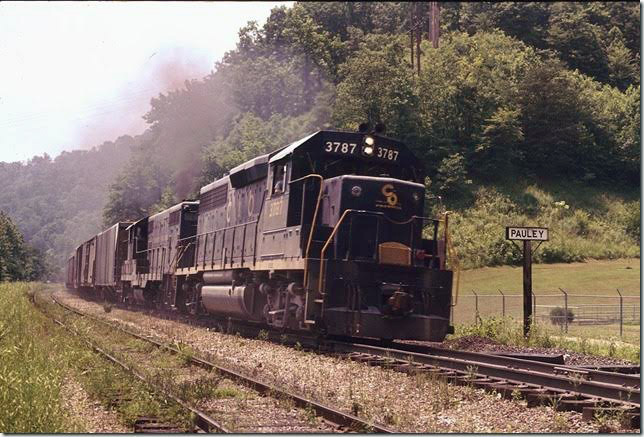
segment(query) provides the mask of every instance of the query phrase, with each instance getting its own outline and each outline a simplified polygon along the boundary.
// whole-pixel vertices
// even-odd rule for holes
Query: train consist
[[[452,291],[452,273],[446,266],[447,221],[423,217],[425,196],[424,171],[418,159],[400,142],[376,133],[319,131],[285,147],[246,162],[200,190],[200,200],[182,202],[166,210],[133,223],[117,223],[80,245],[68,260],[66,286],[83,294],[98,294],[110,300],[156,306],[197,314],[203,313],[266,324],[270,327],[310,331],[322,334],[393,339],[442,341],[451,328],[449,319]]]

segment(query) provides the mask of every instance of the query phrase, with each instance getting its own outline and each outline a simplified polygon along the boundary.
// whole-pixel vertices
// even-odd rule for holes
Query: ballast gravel
[[[64,407],[74,421],[81,427],[83,432],[92,433],[125,433],[132,431],[122,424],[114,412],[106,409],[97,401],[92,401],[79,382],[69,375],[65,380],[61,388],[61,393]]]
[[[368,420],[382,424],[400,432],[429,433],[457,432],[466,433],[498,433],[502,432],[545,433],[634,432],[621,427],[615,421],[600,423],[582,421],[581,414],[574,412],[560,412],[549,406],[527,408],[524,401],[514,401],[471,387],[453,385],[427,375],[409,375],[392,370],[369,366],[348,360],[311,353],[261,340],[247,339],[185,324],[180,322],[152,317],[144,314],[115,308],[107,314],[99,304],[81,299],[67,292],[58,292],[57,296],[68,304],[88,313],[134,328],[139,332],[157,337],[169,342],[183,342],[216,363],[308,397]]]

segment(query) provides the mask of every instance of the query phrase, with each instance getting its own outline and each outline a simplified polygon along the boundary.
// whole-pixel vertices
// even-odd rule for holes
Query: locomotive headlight
[[[370,135],[366,135],[363,140],[363,144],[362,151],[364,155],[368,156],[372,156],[374,153],[375,138],[374,137]]]
[[[356,185],[357,186],[353,186],[351,190],[351,194],[355,197],[357,197],[361,196],[362,192],[362,188],[361,187]]]

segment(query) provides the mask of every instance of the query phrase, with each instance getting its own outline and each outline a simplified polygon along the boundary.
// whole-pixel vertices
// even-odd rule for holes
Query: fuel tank
[[[201,290],[202,303],[207,312],[213,314],[226,316],[249,320],[260,320],[260,316],[264,303],[262,297],[257,291],[255,285],[238,285],[228,284],[226,285],[204,285]]]

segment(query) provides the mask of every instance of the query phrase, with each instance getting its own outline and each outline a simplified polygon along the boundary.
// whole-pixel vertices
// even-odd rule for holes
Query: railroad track
[[[94,316],[87,314],[61,302],[52,294],[52,301],[65,310],[133,337],[151,344],[158,348],[165,350],[174,354],[181,354],[192,364],[208,370],[212,370],[255,391],[259,394],[292,401],[296,406],[313,412],[327,423],[333,426],[336,431],[353,431],[384,433],[391,433],[395,431],[381,425],[366,421],[356,416],[341,411],[337,409],[280,388],[251,377],[242,374],[236,371],[195,356],[186,356],[177,348],[152,338],[137,333],[116,325]],[[230,432],[229,430],[217,423],[219,432]],[[193,408],[195,413],[200,417],[199,411]],[[236,433],[240,429],[235,429]],[[208,418],[210,417],[202,413]]]
[[[329,351],[352,360],[390,368],[409,373],[429,373],[443,377],[454,383],[467,384],[500,393],[509,399],[520,395],[527,400],[529,406],[552,404],[558,409],[582,412],[585,419],[591,419],[597,412],[614,412],[623,414],[630,426],[640,428],[640,376],[552,364],[503,356],[396,343],[394,347],[383,347],[372,344],[354,343],[339,341],[330,341],[325,344]]]
[[[584,419],[591,420],[596,413],[611,412],[621,413],[630,427],[640,428],[640,383],[639,372],[629,368],[630,373],[556,364],[514,357],[440,348],[424,345],[395,342],[386,344],[376,340],[370,341],[366,339],[332,340],[313,337],[299,337],[294,333],[268,331],[268,339],[285,344],[300,343],[304,348],[327,353],[368,364],[386,367],[409,373],[427,373],[434,374],[456,384],[467,384],[499,393],[508,398],[522,397],[527,400],[529,406],[554,405],[557,409],[582,412]],[[188,319],[188,323],[217,328],[227,332],[240,332],[247,337],[257,337],[260,327],[224,319],[209,318],[204,320]],[[169,315],[174,319],[187,321],[179,315]],[[156,314],[155,310],[146,309],[146,313],[151,311]]]
[[[36,304],[40,308],[42,312],[48,316],[58,325],[80,339],[92,350],[107,360],[120,367],[135,378],[145,384],[158,394],[178,404],[192,414],[194,418],[194,432],[214,432],[230,433],[228,429],[204,412],[193,407],[158,385],[151,381],[131,366],[116,357],[111,353],[102,348],[71,326],[49,314],[43,308]],[[134,424],[134,431],[142,433],[175,432],[185,432],[185,430],[174,424],[163,422],[153,417],[139,417]],[[124,399],[117,398],[111,402],[118,402]]]
[[[513,370],[526,370],[533,373],[546,374],[556,377],[568,375],[577,383],[580,378],[587,382],[602,383],[601,387],[594,384],[588,387],[584,386],[574,387],[584,394],[599,396],[607,399],[634,402],[639,406],[640,375],[597,369],[591,367],[569,366],[522,358],[513,357],[505,355],[455,350],[424,345],[409,344],[395,342],[389,348],[402,352],[434,357],[437,359],[442,357],[495,366],[507,367],[513,376]],[[559,388],[565,390],[571,389],[566,383],[560,382],[562,378],[552,378],[552,388]],[[379,342],[359,342],[363,345],[380,346]]]

